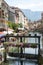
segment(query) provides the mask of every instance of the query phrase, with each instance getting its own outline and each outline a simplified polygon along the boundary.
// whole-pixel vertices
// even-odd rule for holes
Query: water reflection
[[[4,65],[39,65],[37,63],[30,61],[26,61],[20,60],[16,61],[14,60],[10,60],[6,63],[1,64]]]

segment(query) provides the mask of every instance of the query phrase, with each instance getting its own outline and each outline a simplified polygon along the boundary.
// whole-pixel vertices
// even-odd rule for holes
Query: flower
[[[23,43],[20,43],[20,46],[23,47]]]

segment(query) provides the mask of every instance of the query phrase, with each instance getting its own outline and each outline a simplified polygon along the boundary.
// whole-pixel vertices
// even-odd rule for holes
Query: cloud
[[[22,4],[15,5],[15,6],[20,8],[23,9],[31,9],[33,11],[43,11],[43,3],[38,3],[40,4],[36,3],[38,4],[34,3],[35,4],[31,3],[27,4],[28,3],[24,4],[26,3]]]
[[[36,4],[31,4],[29,8],[30,9],[33,11],[43,11],[43,3],[41,2]]]
[[[9,5],[18,7],[22,9],[31,9],[33,11],[41,11],[42,10],[43,12],[43,0],[5,0]]]

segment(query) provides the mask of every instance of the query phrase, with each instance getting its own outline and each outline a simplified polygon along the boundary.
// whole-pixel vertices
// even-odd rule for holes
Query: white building
[[[1,0],[0,5],[0,10],[1,14],[0,12],[1,16],[0,18],[2,18],[6,20],[8,20],[8,4],[3,0]]]
[[[11,7],[14,11],[15,9],[15,23],[22,23],[23,27],[24,29],[24,27],[28,27],[28,19],[27,18],[22,11],[22,10],[16,7]]]

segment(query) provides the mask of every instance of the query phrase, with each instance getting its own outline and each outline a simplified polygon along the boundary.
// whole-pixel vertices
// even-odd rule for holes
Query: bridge
[[[6,51],[6,48],[10,46],[15,47],[21,48],[20,49],[20,54],[18,50],[18,53],[13,52],[12,54],[12,52],[8,52],[8,55],[12,57],[24,58],[29,59],[35,59],[39,60],[40,52],[40,36],[35,36],[37,35],[33,36],[29,36],[31,35],[25,36],[18,36],[6,35],[8,36],[4,36],[5,40],[5,42],[8,42],[9,38],[11,37],[20,38],[20,44],[12,44],[9,42],[9,44],[4,44],[5,49]],[[23,53],[23,48],[31,48],[29,47],[33,48],[37,48],[38,46],[38,55],[36,54],[31,54]],[[28,43],[23,43],[22,40],[22,38],[37,38],[38,40],[38,42],[33,44],[32,42],[32,44],[27,42]],[[5,52],[5,56],[4,60],[6,61],[6,54]],[[29,51],[28,50],[28,52],[29,52]]]

